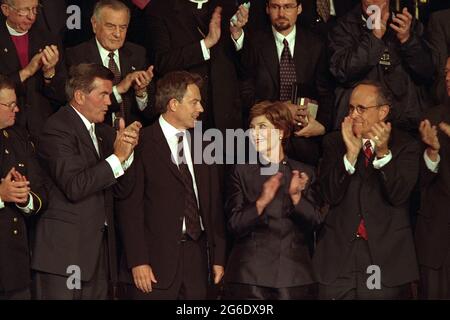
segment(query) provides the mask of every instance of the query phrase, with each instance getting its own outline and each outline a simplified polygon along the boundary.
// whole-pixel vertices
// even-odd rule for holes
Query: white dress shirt
[[[426,165],[429,170],[434,173],[438,173],[439,169],[440,158],[439,154],[438,154],[436,162],[432,161],[429,157],[426,151],[426,149],[423,156]]]
[[[294,52],[296,40],[296,26],[294,26],[293,30],[286,36],[283,35],[277,31],[276,31],[274,27],[272,25],[272,29],[275,40],[279,61],[281,60],[281,58],[282,52],[284,48],[284,44],[283,42],[285,38],[288,41],[290,53],[291,53],[291,57],[294,57]]]
[[[388,154],[382,158],[378,159],[379,158],[375,157],[372,163],[374,168],[376,169],[380,169],[389,163],[392,159],[392,154],[390,150],[389,150]],[[350,163],[345,154],[343,158],[346,171],[351,175],[355,174],[356,169],[355,167],[356,163]],[[366,141],[370,140],[372,153],[373,155],[375,152],[375,146],[376,146],[374,141],[369,139],[363,139],[362,138],[363,142],[362,152],[364,152],[365,145]]]
[[[183,150],[187,165],[192,178],[194,192],[197,200],[197,205],[199,206],[198,194],[198,190],[195,177],[193,166],[192,158],[188,141],[187,136],[187,130],[180,130],[174,127],[163,118],[162,114],[159,118],[159,123],[171,152],[171,160],[179,167],[177,152],[178,152],[178,138],[177,134],[184,133],[183,146]],[[185,219],[183,219],[183,223],[182,232],[185,233],[186,231]],[[202,220],[200,215],[200,221],[202,230],[204,230]]]
[[[125,172],[131,165],[134,159],[134,150],[129,158],[122,164],[119,159],[114,153],[104,160],[106,160],[110,166],[116,179],[123,175]],[[99,153],[99,147],[97,138],[95,134],[95,123],[92,123],[88,120],[76,109],[72,107],[82,120],[91,138],[98,155]]]

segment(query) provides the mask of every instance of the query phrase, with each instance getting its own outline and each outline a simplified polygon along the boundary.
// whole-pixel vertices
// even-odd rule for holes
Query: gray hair
[[[127,5],[126,6],[123,2],[116,0],[102,0],[98,2],[97,2],[94,8],[93,14],[92,17],[99,21],[100,19],[102,9],[107,8],[109,8],[115,11],[126,11],[128,16],[129,20],[131,19],[131,15],[130,10]]]

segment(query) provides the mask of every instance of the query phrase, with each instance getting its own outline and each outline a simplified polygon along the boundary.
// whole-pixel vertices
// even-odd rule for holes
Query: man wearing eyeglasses
[[[244,23],[231,30],[240,61],[240,73],[246,86],[242,93],[245,107],[249,108],[256,102],[266,100],[291,101],[293,89],[298,88],[298,98],[307,98],[318,101],[318,107],[317,116],[313,116],[306,107],[307,103],[303,104],[302,108],[298,108],[296,100],[291,108],[298,129],[290,142],[292,152],[291,156],[303,162],[316,166],[319,158],[319,139],[326,131],[330,123],[334,101],[333,87],[328,69],[328,63],[323,42],[320,38],[304,28],[296,26],[297,19],[302,11],[302,0],[266,0],[266,11],[272,27],[258,32],[248,32],[243,30]]]
[[[319,299],[410,299],[410,283],[418,279],[418,270],[409,215],[409,199],[418,177],[420,150],[418,143],[407,134],[394,128],[389,121],[391,102],[387,92],[379,83],[372,81],[364,81],[352,91],[348,113],[341,125],[341,130],[330,134],[324,138],[324,153],[320,171],[320,184],[324,200],[331,206],[323,227],[318,237],[318,243],[313,261],[319,284]]]
[[[18,124],[24,126],[29,132],[33,140],[37,140],[38,135],[45,120],[65,101],[64,90],[65,71],[61,62],[61,48],[53,35],[48,31],[35,26],[36,18],[40,11],[40,5],[38,0],[2,0],[1,9],[6,21],[0,22],[0,73],[4,74],[14,81],[22,108],[18,115]]]
[[[0,300],[17,300],[30,299],[30,277],[31,273],[29,243],[27,226],[32,218],[42,211],[47,201],[47,191],[39,165],[35,157],[34,148],[24,129],[15,125],[15,116],[19,110],[13,82],[5,76],[0,75],[0,176],[2,177],[0,187]]]

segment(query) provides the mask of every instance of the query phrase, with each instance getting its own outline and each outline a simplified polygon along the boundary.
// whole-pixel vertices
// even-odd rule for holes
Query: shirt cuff
[[[124,171],[121,163],[117,156],[113,154],[114,155],[109,156],[106,160],[110,166],[116,179],[123,175],[124,173]]]
[[[128,170],[129,166],[130,167],[134,160],[134,151],[133,151],[127,160],[122,164],[122,168],[124,171]]]
[[[210,50],[206,47],[204,39],[200,41],[202,51],[203,55],[205,61],[208,61],[210,58]]]
[[[439,155],[438,153],[437,160],[438,161],[434,162],[432,161],[427,154],[426,150],[424,153],[424,160],[427,167],[430,171],[434,173],[438,173],[440,160],[441,160]]]
[[[147,107],[148,101],[148,94],[146,94],[143,98],[136,96],[136,100],[139,110],[142,111]]]
[[[120,93],[118,92],[117,87],[118,86],[113,86],[113,93],[116,99],[117,103],[121,103],[122,101],[122,97]]]
[[[392,154],[390,150],[389,150],[388,154],[382,158],[378,159],[377,156],[373,161],[373,167],[376,169],[380,169],[389,163],[392,159]]]
[[[355,164],[351,164],[346,157],[346,155],[344,155],[344,158],[343,158],[346,171],[351,175],[353,175],[355,172],[355,168],[354,166],[356,163]]]
[[[1,198],[0,199],[0,209],[1,209],[5,208],[5,204]]]
[[[236,49],[236,51],[240,51],[243,47],[244,39],[244,31],[243,31],[240,37],[236,40],[231,36],[232,39],[235,45]]]
[[[32,194],[30,194],[29,201],[26,207],[22,207],[16,204],[16,207],[22,211],[23,213],[28,214],[32,211],[34,210],[34,200]]]

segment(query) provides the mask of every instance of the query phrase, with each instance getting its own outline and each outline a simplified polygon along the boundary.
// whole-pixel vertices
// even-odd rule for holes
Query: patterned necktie
[[[197,240],[200,236],[202,231],[201,228],[197,200],[193,186],[193,180],[186,161],[183,148],[183,143],[184,133],[177,133],[178,141],[177,153],[178,161],[178,166],[182,180],[185,186],[186,193],[185,196],[185,207],[184,214],[187,234],[194,240]]]
[[[108,55],[109,58],[108,67],[112,72],[114,75],[113,85],[117,85],[121,80],[121,73],[114,59],[114,52],[110,52]],[[122,101],[120,104],[120,110],[121,116],[124,120],[126,124],[128,124],[126,120],[126,109],[125,96],[126,95],[122,96]]]
[[[329,20],[330,16],[330,0],[317,0],[316,2],[317,12],[324,22],[326,22]]]
[[[279,101],[287,101],[291,99],[292,85],[297,81],[296,77],[296,73],[295,64],[291,55],[288,42],[285,38],[283,41],[284,47],[281,55],[280,62],[279,72],[280,80],[280,96]]]
[[[371,144],[370,140],[367,140],[364,145],[365,166],[365,167],[369,167],[368,166],[373,154],[371,147]],[[364,219],[361,218],[358,228],[357,233],[358,236],[368,241],[368,237]]]

